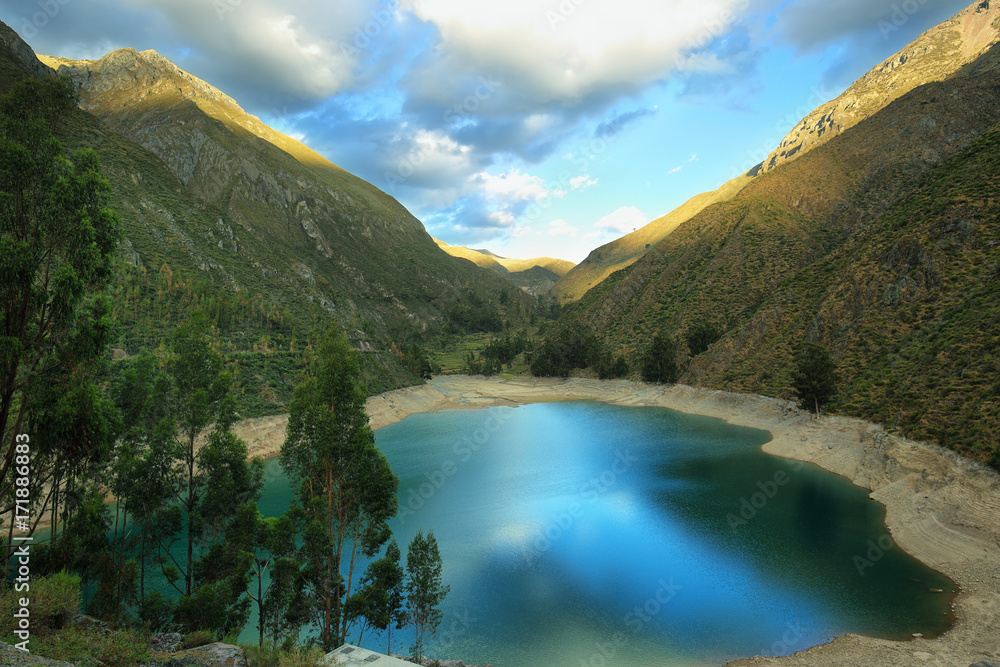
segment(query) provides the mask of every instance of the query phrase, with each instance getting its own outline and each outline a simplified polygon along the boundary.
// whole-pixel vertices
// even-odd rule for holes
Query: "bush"
[[[160,632],[165,630],[170,626],[173,612],[173,604],[168,600],[158,591],[146,595],[139,605],[138,614],[140,619],[152,632]]]
[[[676,343],[672,340],[658,333],[652,340],[643,358],[642,376],[645,381],[655,383],[672,383],[676,381],[678,374],[676,359]]]
[[[1000,471],[1000,444],[994,448],[991,458],[988,463],[990,466],[999,471]]]
[[[185,650],[202,646],[215,642],[216,638],[214,633],[209,631],[199,630],[185,634],[183,640],[183,646]]]
[[[593,332],[585,328],[574,329],[566,328],[547,338],[544,344],[533,354],[531,362],[531,373],[535,376],[567,377],[573,369],[585,368],[596,362],[599,352],[599,344]]]
[[[0,635],[10,635],[15,628],[14,614],[20,607],[19,598],[28,597],[32,632],[32,636],[41,635],[68,626],[79,613],[81,608],[80,576],[63,571],[46,577],[40,577],[31,581],[30,595],[11,588],[0,597]]]
[[[715,325],[708,322],[701,321],[691,326],[686,335],[686,341],[688,345],[691,356],[696,356],[707,350],[711,345],[719,339],[721,335],[718,329]]]
[[[279,667],[314,667],[325,654],[321,648],[315,646],[307,648],[297,647],[289,652],[284,652],[280,655],[279,662]]]
[[[32,652],[48,658],[70,662],[82,665],[104,665],[108,667],[133,667],[148,663],[151,657],[148,645],[149,636],[145,632],[132,629],[125,629],[109,632],[96,628],[85,630],[78,628],[69,628],[59,632],[38,638],[33,637]]]

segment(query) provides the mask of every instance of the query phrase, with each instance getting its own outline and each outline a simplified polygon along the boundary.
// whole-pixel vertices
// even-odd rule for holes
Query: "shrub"
[[[214,642],[216,638],[214,633],[209,631],[199,630],[185,634],[183,640],[183,645],[184,649],[190,649],[206,645]]]
[[[676,381],[678,373],[676,361],[676,343],[672,340],[658,333],[652,340],[643,358],[642,369],[642,376],[645,381],[655,383],[671,383]]]
[[[74,627],[33,639],[32,652],[48,658],[70,662],[82,665],[104,665],[108,667],[133,667],[148,663],[151,657],[148,645],[148,633],[133,629],[125,629],[109,632],[96,628],[91,628],[86,630]]]
[[[32,631],[32,636],[41,635],[68,626],[81,610],[80,576],[63,571],[46,577],[40,577],[31,581],[30,593],[18,592],[13,587],[0,596],[0,635],[11,634],[15,628],[14,612],[20,607],[19,599],[28,596]]]
[[[308,648],[297,648],[290,652],[283,654],[279,662],[279,667],[314,667],[318,662],[325,655],[322,649],[318,647],[310,647]]]

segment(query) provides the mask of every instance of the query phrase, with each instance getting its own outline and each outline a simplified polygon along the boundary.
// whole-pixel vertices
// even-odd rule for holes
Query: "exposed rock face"
[[[249,667],[242,647],[218,642],[180,652],[180,654],[187,654],[197,657],[200,663],[208,667]]]
[[[51,75],[53,70],[41,62],[40,62],[32,50],[20,37],[15,31],[5,24],[0,21],[0,43],[11,51],[20,63],[30,71],[40,76]]]
[[[862,77],[839,97],[819,107],[803,119],[768,156],[763,165],[763,171],[768,171],[826,142],[865,119],[916,87],[932,81],[941,81],[973,61],[992,45],[1000,41],[1000,2],[976,2],[950,20],[927,31],[916,40]]]

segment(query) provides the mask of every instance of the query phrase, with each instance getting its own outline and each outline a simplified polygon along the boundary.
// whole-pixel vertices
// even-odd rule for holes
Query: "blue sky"
[[[452,244],[485,247],[511,258],[548,255],[579,262],[592,249],[662,215],[699,192],[713,189],[760,161],[807,112],[831,98],[924,31],[966,7],[967,0],[307,0],[0,0],[0,19],[16,30],[39,53],[92,60],[115,48],[154,49],[181,67],[230,94],[248,111],[398,198],[436,236]]]

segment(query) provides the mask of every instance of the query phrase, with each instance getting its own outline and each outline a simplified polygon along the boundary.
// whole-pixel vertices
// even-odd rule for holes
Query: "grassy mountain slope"
[[[230,261],[207,269],[226,275],[228,264],[250,263],[266,280],[256,288],[314,302],[344,324],[378,336],[405,326],[421,330],[440,322],[450,306],[471,291],[476,300],[491,299],[506,286],[493,275],[457,261],[439,250],[418,220],[390,196],[336,166],[302,144],[263,125],[218,90],[179,69],[154,52],[121,49],[93,62],[43,58],[79,83],[83,107],[121,135],[137,143],[160,158],[189,193],[218,214],[207,241],[230,252]],[[140,257],[149,248],[135,248]]]
[[[802,156],[882,109],[921,84],[943,80],[975,60],[1000,40],[1000,4],[978,0],[953,18],[927,31],[906,47],[877,66],[835,99],[819,107],[799,122],[766,159],[760,168],[726,183],[719,190],[696,196],[677,209],[639,230],[598,248],[555,286],[551,293],[562,301],[574,301],[614,272],[630,265],[679,226],[712,204],[729,201],[751,181],[753,175],[771,170],[784,163]]]
[[[162,346],[171,329],[197,309],[206,310],[219,332],[219,343],[233,359],[242,410],[248,416],[285,411],[314,330],[332,326],[345,327],[358,350],[372,392],[420,382],[407,359],[395,351],[434,327],[449,327],[456,313],[466,323],[483,319],[479,314],[492,313],[517,323],[535,304],[527,294],[499,304],[500,294],[512,291],[503,279],[442,253],[419,224],[402,206],[370,185],[344,172],[297,142],[265,128],[205,83],[183,81],[157,56],[144,64],[132,51],[134,81],[128,92],[108,72],[91,80],[107,87],[94,96],[83,90],[87,103],[115,103],[120,109],[101,118],[81,110],[66,122],[60,139],[67,148],[89,147],[96,151],[112,188],[112,206],[121,216],[124,235],[113,294],[121,339],[116,357]],[[0,23],[0,94],[22,78],[51,73],[11,29]]]
[[[610,349],[624,352],[636,360],[655,331],[678,337],[700,322],[714,323],[724,335],[703,354],[682,361],[684,382],[782,396],[789,395],[792,350],[804,339],[826,345],[844,371],[837,410],[878,420],[911,435],[934,440],[981,457],[994,446],[1000,422],[995,400],[1000,373],[995,347],[1000,306],[996,284],[998,252],[997,159],[1000,137],[1000,47],[996,47],[948,79],[918,87],[834,139],[758,177],[731,201],[711,206],[681,226],[634,265],[609,277],[563,316],[561,327],[593,326]]]

